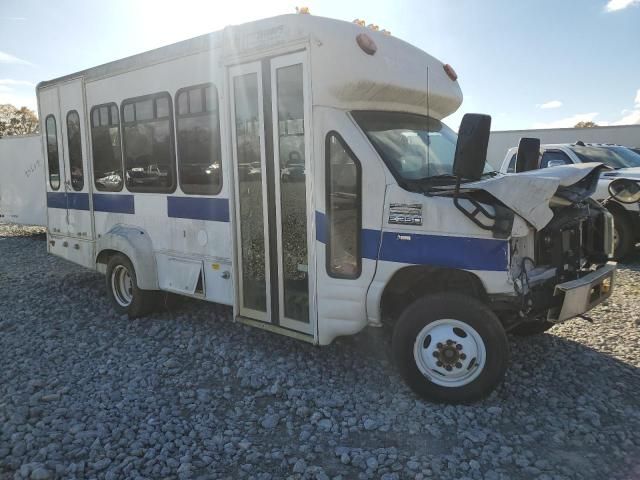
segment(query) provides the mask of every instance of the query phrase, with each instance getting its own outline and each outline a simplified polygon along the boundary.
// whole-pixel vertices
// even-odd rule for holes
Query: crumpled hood
[[[575,186],[597,169],[598,173],[604,166],[600,163],[583,163],[574,165],[560,166],[512,174],[501,174],[493,178],[465,184],[461,188],[461,192],[479,190],[483,190],[497,199],[527,221],[534,227],[539,230],[545,227],[553,217],[553,212],[549,206],[550,200],[565,187],[575,187],[568,192],[574,197],[578,190],[585,199],[594,191],[599,173],[594,174],[594,181],[584,186]]]

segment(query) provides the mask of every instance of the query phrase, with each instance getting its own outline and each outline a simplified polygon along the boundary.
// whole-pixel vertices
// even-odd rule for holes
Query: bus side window
[[[222,185],[220,127],[217,89],[212,83],[184,88],[178,91],[175,102],[178,161],[178,167],[180,186],[184,193],[200,195],[215,195],[221,192]]]
[[[54,190],[58,190],[60,187],[60,170],[56,124],[56,118],[52,115],[47,115],[45,123],[47,146],[47,154],[49,178],[50,187]]]
[[[326,194],[327,216],[327,253],[326,268],[329,275],[337,278],[354,279],[360,277],[361,267],[361,183],[361,167],[360,163],[338,134],[330,131],[326,139]]]
[[[70,173],[72,188],[76,191],[81,191],[84,186],[83,165],[81,141],[80,118],[77,110],[72,110],[67,113],[67,133]]]
[[[175,174],[175,156],[173,136],[172,113],[172,104],[170,95],[165,92],[124,100],[121,105],[123,121],[123,142],[125,173],[125,183],[129,191],[136,192],[163,193],[172,193],[176,189]]]
[[[91,110],[91,129],[94,183],[97,190],[102,191],[122,191],[123,184],[119,116],[118,110],[115,104],[95,105]]]

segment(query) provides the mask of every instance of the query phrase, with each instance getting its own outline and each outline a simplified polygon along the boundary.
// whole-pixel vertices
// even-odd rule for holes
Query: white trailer
[[[19,136],[8,136],[0,138],[0,202],[0,222],[13,223],[25,225],[46,226],[47,222],[45,192],[43,188],[44,168],[45,163],[42,148],[42,142],[39,134]]]
[[[37,89],[44,146],[48,154],[47,199],[49,252],[106,274],[107,289],[116,309],[133,317],[147,313],[167,291],[233,306],[235,320],[321,345],[369,326],[394,326],[393,354],[406,381],[420,394],[440,401],[468,401],[485,395],[500,382],[508,362],[507,329],[529,334],[584,312],[610,295],[615,266],[606,263],[611,241],[609,216],[600,208],[583,206],[599,169],[594,165],[557,170],[557,176],[482,176],[489,117],[467,117],[456,151],[456,135],[440,121],[459,107],[463,98],[453,69],[404,41],[354,24],[306,15],[287,15],[233,27],[40,84]],[[572,244],[537,244],[539,234],[555,235],[567,214],[557,205],[579,204],[581,213],[572,210],[570,228],[589,239],[592,250],[581,248],[582,237],[572,237]],[[581,181],[582,199],[553,201],[565,188]],[[580,252],[579,258],[564,258],[570,252]],[[554,217],[554,230],[543,231]]]

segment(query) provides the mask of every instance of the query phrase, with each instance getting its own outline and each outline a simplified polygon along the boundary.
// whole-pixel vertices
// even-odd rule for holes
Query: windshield
[[[438,120],[420,115],[396,112],[367,111],[351,112],[355,120],[365,133],[383,160],[399,182],[405,184],[415,181],[424,180],[440,176],[451,176],[456,146],[457,136],[451,129]],[[494,170],[485,164],[485,173]],[[448,183],[452,183],[455,179],[450,178]]]
[[[599,147],[593,146],[571,146],[570,148],[576,153],[582,162],[600,162],[614,169],[636,167],[640,167],[640,155],[624,147],[614,146]]]

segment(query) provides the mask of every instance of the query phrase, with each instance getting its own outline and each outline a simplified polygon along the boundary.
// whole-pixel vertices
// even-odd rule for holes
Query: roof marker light
[[[308,7],[304,6],[302,7],[296,7],[296,13],[299,14],[303,14],[307,15],[310,14],[310,11]]]
[[[456,81],[458,77],[457,73],[455,71],[451,65],[447,64],[446,64],[444,65],[443,66],[444,70],[449,78],[453,81]]]
[[[366,27],[374,31],[379,31],[379,26],[374,24],[370,24]]]
[[[377,51],[377,47],[374,41],[365,33],[361,33],[356,36],[356,41],[359,46],[366,54],[370,55],[374,55]]]
[[[362,20],[357,18],[355,19],[351,22],[362,27],[365,27],[366,23],[365,20]]]

